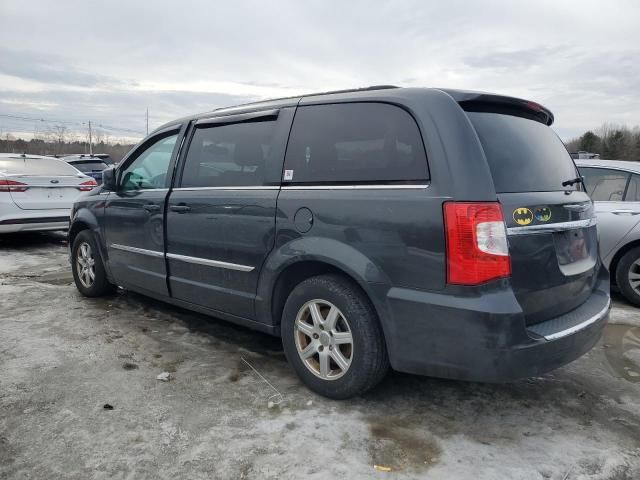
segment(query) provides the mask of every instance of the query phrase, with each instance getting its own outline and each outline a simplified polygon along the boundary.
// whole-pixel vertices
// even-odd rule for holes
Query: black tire
[[[640,295],[633,287],[629,278],[629,273],[636,273],[640,274],[640,266],[633,264],[640,259],[640,246],[625,253],[619,261],[615,271],[616,282],[622,294],[628,301],[636,306],[640,306]]]
[[[98,251],[98,247],[94,237],[90,230],[82,230],[76,237],[73,242],[71,259],[73,276],[77,288],[82,295],[89,297],[97,297],[106,295],[115,291],[116,287],[108,281],[102,260]],[[91,257],[93,260],[93,266],[94,278],[92,282],[87,282],[86,277],[81,278],[80,270],[82,266],[79,267],[79,251],[83,245],[89,245]],[[86,286],[85,283],[91,283]]]
[[[290,294],[284,307],[281,325],[281,332],[284,350],[288,360],[302,381],[314,392],[333,399],[345,399],[362,394],[376,385],[383,379],[389,368],[389,364],[384,337],[376,312],[365,294],[351,281],[343,276],[330,274],[313,277],[298,284]],[[337,327],[333,330],[336,336],[340,333],[350,333],[353,342],[349,345],[339,345],[319,348],[332,348],[330,355],[337,353],[332,350],[347,347],[350,365],[343,370],[331,358],[328,365],[335,366],[341,376],[334,379],[324,379],[319,376],[322,372],[313,373],[305,362],[318,362],[318,370],[320,363],[319,352],[305,361],[298,352],[299,342],[306,340],[312,343],[311,337],[300,333],[296,328],[296,321],[299,313],[303,314],[303,309],[311,300],[330,303],[342,314],[337,322],[348,327]],[[332,341],[326,334],[315,342]],[[312,316],[309,309],[308,320]]]

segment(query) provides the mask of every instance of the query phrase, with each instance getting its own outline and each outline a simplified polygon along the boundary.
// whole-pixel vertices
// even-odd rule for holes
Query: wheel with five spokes
[[[77,288],[82,294],[88,297],[97,297],[111,292],[116,288],[107,279],[105,270],[100,256],[98,252],[96,243],[92,233],[88,230],[83,230],[78,234],[74,240],[71,254],[73,276]]]
[[[290,294],[284,308],[281,327],[283,343],[286,355],[298,375],[309,388],[322,395],[336,399],[342,399],[361,394],[373,387],[383,378],[388,369],[388,359],[383,334],[376,314],[369,300],[359,287],[344,277],[337,275],[323,275],[308,279],[299,284]]]
[[[619,261],[615,272],[616,278],[616,282],[621,292],[627,300],[637,306],[640,306],[640,247],[632,249],[625,253]]]

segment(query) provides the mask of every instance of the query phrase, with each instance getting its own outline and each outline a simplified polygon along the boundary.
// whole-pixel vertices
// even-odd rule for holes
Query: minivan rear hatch
[[[592,203],[577,179],[579,174],[563,143],[549,126],[554,117],[539,105],[523,101],[520,107],[514,99],[510,102],[497,103],[472,101],[460,103],[474,127],[484,151],[507,226],[509,250],[512,266],[512,286],[529,325],[541,322],[575,309],[589,297],[595,285],[600,264],[598,253],[597,236]]]

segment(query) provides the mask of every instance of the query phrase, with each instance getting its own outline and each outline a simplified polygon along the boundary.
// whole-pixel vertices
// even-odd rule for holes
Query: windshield
[[[100,161],[82,161],[80,162],[70,162],[73,166],[79,170],[84,173],[89,173],[95,171],[101,171],[108,167],[106,164]]]
[[[0,159],[0,173],[12,175],[52,176],[75,176],[79,175],[78,170],[64,161],[50,158],[4,158]]]
[[[487,158],[497,193],[575,190],[579,188],[579,184],[563,187],[562,182],[576,178],[578,174],[574,164],[564,145],[551,128],[537,121],[510,115],[481,112],[466,112],[475,128]]]

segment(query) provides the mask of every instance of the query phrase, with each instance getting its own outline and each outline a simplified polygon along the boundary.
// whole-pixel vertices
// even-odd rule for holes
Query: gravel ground
[[[345,478],[512,479],[640,479],[640,312],[617,298],[603,341],[583,358],[550,374],[502,386],[440,380],[393,373],[377,388],[362,398],[337,403],[314,395],[301,385],[286,362],[277,339],[122,291],[104,300],[81,298],[72,284],[64,235],[34,234],[0,238],[0,478],[167,478]],[[155,379],[162,371],[171,374],[168,382]],[[374,465],[391,468],[390,472],[379,471]]]

